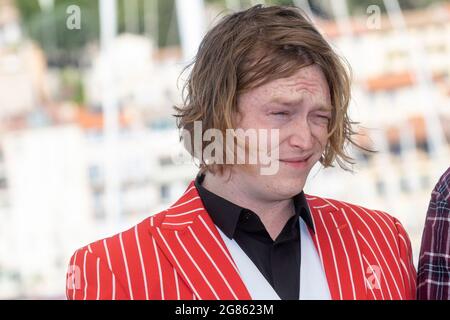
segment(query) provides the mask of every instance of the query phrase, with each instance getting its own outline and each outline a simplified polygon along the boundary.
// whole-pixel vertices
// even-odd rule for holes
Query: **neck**
[[[211,192],[237,205],[248,209],[254,212],[261,220],[272,239],[276,239],[289,219],[294,215],[294,206],[291,198],[287,199],[277,200],[266,198],[253,192],[243,183],[239,180],[237,176],[230,173],[218,174],[212,174],[205,171],[205,177],[202,186]]]

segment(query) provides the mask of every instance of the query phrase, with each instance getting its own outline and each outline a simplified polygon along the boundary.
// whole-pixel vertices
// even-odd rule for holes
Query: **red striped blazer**
[[[179,200],[167,210],[151,216],[132,228],[109,238],[92,243],[76,251],[71,258],[67,275],[67,299],[252,299],[240,276],[239,272],[218,231],[204,207],[193,182],[192,182]],[[315,231],[311,233],[325,272],[332,299],[414,299],[416,272],[412,262],[412,253],[409,239],[401,224],[388,214],[339,201],[306,195],[314,223]]]

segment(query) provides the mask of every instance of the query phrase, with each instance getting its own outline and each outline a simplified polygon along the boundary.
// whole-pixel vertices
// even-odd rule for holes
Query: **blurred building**
[[[319,21],[319,27],[350,63],[354,77],[350,112],[352,119],[361,123],[359,142],[365,146],[377,150],[377,154],[371,155],[354,150],[353,154],[356,159],[355,175],[334,169],[319,171],[307,186],[308,191],[387,211],[399,219],[405,226],[411,238],[414,251],[414,258],[417,262],[425,215],[432,189],[440,176],[450,164],[450,5],[438,5],[424,10],[404,12],[405,31],[394,27],[393,17],[382,16],[377,26],[369,26],[367,17],[352,18],[343,26],[332,22]]]
[[[22,37],[16,14],[9,0],[0,0],[0,135],[0,298],[64,298],[65,276],[68,260],[74,250],[94,240],[116,233],[165,208],[181,194],[196,172],[195,166],[189,162],[177,163],[177,155],[187,156],[178,140],[171,106],[180,102],[180,90],[177,86],[178,76],[183,67],[180,48],[156,49],[148,38],[124,33],[117,38],[107,59],[115,63],[104,66],[105,57],[94,50],[88,53],[89,67],[82,70],[86,105],[78,106],[55,99],[60,88],[54,75],[60,71],[47,69],[44,56],[40,50],[17,39]],[[359,142],[380,152],[368,154],[352,150],[357,163],[353,174],[337,169],[314,169],[304,191],[308,193],[340,199],[389,212],[404,224],[411,237],[416,261],[426,211],[431,191],[440,174],[450,165],[450,7],[443,5],[419,11],[405,12],[407,32],[414,41],[413,46],[402,31],[394,27],[385,15],[375,27],[367,25],[367,17],[351,19],[344,29],[340,23],[317,20],[319,27],[352,66],[354,76],[353,97],[350,110],[353,119],[361,122]],[[104,167],[108,156],[101,105],[101,72],[106,66],[114,76],[114,90],[119,108],[119,132],[115,150],[119,186],[116,202],[120,216],[110,215],[106,194],[107,179]],[[419,47],[425,57],[423,65],[430,73],[429,81],[424,83],[413,60],[410,47]]]
[[[176,80],[182,69],[183,65],[179,62],[181,55],[180,50],[155,50],[154,46],[150,39],[143,36],[128,34],[122,34],[115,39],[107,53],[93,52],[89,58],[92,62],[92,67],[86,71],[83,82],[85,87],[87,105],[94,109],[98,109],[101,105],[102,99],[102,74],[106,67],[114,80],[113,86],[119,108],[128,110],[137,114],[134,122],[149,122],[169,117],[173,112],[172,106],[180,102],[180,94]],[[105,61],[110,61],[110,65],[105,66]]]
[[[184,190],[195,173],[195,167],[187,162],[183,165],[178,164],[176,158],[183,150],[177,139],[177,131],[172,129],[123,134],[119,140],[118,167],[120,178],[120,192],[119,199],[122,215],[118,220],[106,213],[104,164],[106,155],[104,138],[92,120],[74,125],[58,126],[12,132],[4,135],[1,142],[2,152],[0,173],[0,298],[15,297],[63,298],[64,279],[68,260],[75,249],[100,237],[106,237],[120,230],[130,227],[150,214],[160,211],[174,201]]]
[[[0,0],[0,121],[5,121],[6,118],[11,119],[18,117],[22,117],[34,111],[48,101],[47,78],[47,69],[46,60],[43,51],[36,45],[23,38],[20,22],[19,15],[11,0]]]
[[[0,288],[9,283],[9,291],[0,290],[0,296],[38,297],[45,293],[50,297],[58,295],[61,283],[53,280],[56,274],[61,274],[61,270],[67,267],[65,252],[72,249],[77,238],[88,240],[92,230],[93,217],[89,214],[90,204],[88,178],[86,174],[86,159],[83,150],[84,144],[82,131],[76,127],[48,127],[48,128],[24,130],[8,133],[2,137],[3,164],[5,169],[3,178],[7,188],[7,201],[3,203],[4,216],[1,225],[6,228],[0,235],[2,246],[0,253]]]
[[[22,33],[19,21],[19,14],[12,0],[0,0],[0,48],[16,44],[20,41],[22,37]]]

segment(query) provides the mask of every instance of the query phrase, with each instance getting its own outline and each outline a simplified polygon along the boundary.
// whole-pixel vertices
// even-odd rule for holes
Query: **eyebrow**
[[[294,106],[301,104],[302,100],[303,99],[293,100],[285,100],[282,98],[278,98],[278,97],[268,102],[270,103],[267,104],[271,104],[273,103],[291,107]],[[319,111],[321,111],[332,112],[332,108],[333,109],[331,105],[321,104],[319,104],[314,107],[314,110]]]

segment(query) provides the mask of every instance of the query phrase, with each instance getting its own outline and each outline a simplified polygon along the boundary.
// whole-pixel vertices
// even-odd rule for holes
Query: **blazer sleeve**
[[[416,270],[414,266],[413,259],[412,249],[410,239],[401,223],[396,219],[394,217],[394,221],[397,231],[399,248],[400,260],[400,265],[402,273],[405,290],[405,299],[412,300],[416,299]]]
[[[114,274],[100,257],[97,256],[86,247],[76,251],[71,257],[66,276],[66,296],[68,300],[103,300],[130,299]]]

